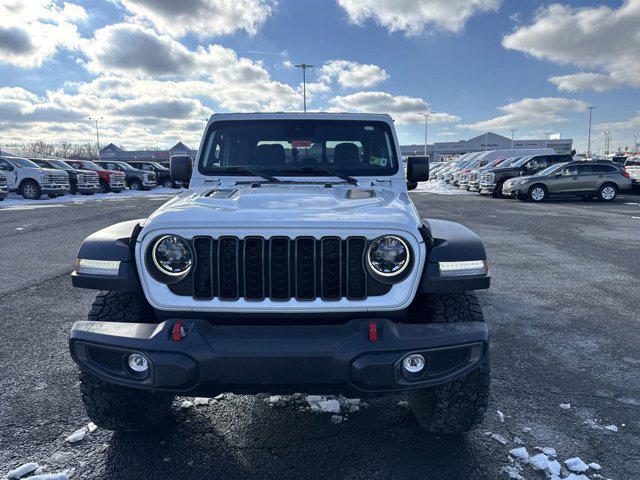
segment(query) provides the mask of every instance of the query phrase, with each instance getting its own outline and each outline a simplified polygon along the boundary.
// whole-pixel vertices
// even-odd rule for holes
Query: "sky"
[[[314,64],[307,72],[307,102],[310,110],[388,113],[394,118],[401,144],[424,143],[424,113],[429,113],[429,143],[466,139],[488,131],[518,138],[544,138],[545,131],[571,138],[579,151],[587,149],[588,106],[593,106],[592,150],[603,148],[605,131],[610,133],[612,147],[631,147],[640,129],[640,0],[613,1],[445,0],[0,0],[0,145],[37,141],[82,143],[95,141],[95,119],[99,119],[101,145],[112,142],[124,148],[169,147],[179,140],[196,149],[208,116],[217,112],[294,111],[302,110],[302,73],[294,64]]]

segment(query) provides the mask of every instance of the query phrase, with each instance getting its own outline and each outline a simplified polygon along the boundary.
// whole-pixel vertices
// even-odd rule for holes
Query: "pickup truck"
[[[67,173],[59,170],[42,168],[30,160],[19,157],[0,156],[0,168],[6,176],[9,191],[15,192],[23,196],[24,199],[35,200],[40,199],[43,194],[53,197],[62,196],[68,192],[70,187],[69,182],[69,177]]]

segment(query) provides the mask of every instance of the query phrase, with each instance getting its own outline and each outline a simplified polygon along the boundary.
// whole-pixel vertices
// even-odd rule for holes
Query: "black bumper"
[[[177,320],[167,320],[159,324],[138,324],[91,322],[75,322],[70,335],[71,355],[81,368],[108,382],[136,388],[164,391],[187,395],[209,396],[222,392],[246,393],[277,392],[289,393],[298,392],[314,393],[373,394],[401,391],[447,383],[474,370],[487,354],[489,337],[487,326],[480,322],[449,324],[398,324],[386,319],[357,319],[338,325],[249,326],[215,325],[205,320],[184,320],[185,339],[172,341],[171,332]],[[145,353],[150,362],[149,372],[145,379],[129,371],[126,359],[131,352]],[[421,353],[426,359],[426,369],[415,377],[403,372],[402,361],[408,353]],[[379,341],[370,341],[369,334],[371,321],[376,324]]]

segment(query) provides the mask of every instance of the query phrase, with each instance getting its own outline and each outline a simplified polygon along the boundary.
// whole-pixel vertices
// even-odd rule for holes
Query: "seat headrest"
[[[348,142],[344,142],[336,145],[334,149],[334,164],[349,162],[356,162],[360,163],[360,154],[357,146],[353,143]]]
[[[257,163],[264,165],[283,165],[285,162],[285,150],[283,146],[279,144],[264,144],[256,147],[255,152],[255,158]]]

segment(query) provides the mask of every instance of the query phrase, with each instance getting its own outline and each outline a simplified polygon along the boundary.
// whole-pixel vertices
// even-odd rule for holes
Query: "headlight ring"
[[[190,242],[182,237],[169,234],[160,236],[154,239],[147,251],[147,263],[150,273],[158,280],[164,283],[174,283],[185,277],[192,269],[194,264],[195,258]]]
[[[397,283],[405,279],[410,272],[413,259],[411,248],[406,240],[396,235],[384,235],[373,240],[369,245],[366,251],[365,260],[366,267],[371,276],[383,283],[392,284]]]

